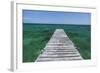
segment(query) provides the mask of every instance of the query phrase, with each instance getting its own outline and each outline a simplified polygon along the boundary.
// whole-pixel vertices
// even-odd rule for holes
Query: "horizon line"
[[[60,23],[28,23],[22,22],[26,24],[32,24],[30,25],[35,24],[49,24],[47,25],[52,24],[60,24],[60,25],[64,24],[63,22],[62,24]],[[69,24],[70,25],[92,25],[90,24],[72,24],[66,23],[65,25]]]

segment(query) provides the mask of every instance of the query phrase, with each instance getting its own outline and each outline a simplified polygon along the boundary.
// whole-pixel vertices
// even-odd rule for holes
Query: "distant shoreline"
[[[78,25],[82,26],[80,25],[85,26],[90,26],[90,24],[53,24],[49,23],[51,24],[47,23],[22,23],[25,25],[76,25],[74,26]]]

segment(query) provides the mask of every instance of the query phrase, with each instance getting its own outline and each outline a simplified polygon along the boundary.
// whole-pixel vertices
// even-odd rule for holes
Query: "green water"
[[[40,53],[43,53],[40,51],[44,48],[46,44],[50,39],[52,35],[56,29],[64,29],[64,30],[69,37],[74,43],[81,55],[84,59],[91,59],[91,26],[89,25],[78,25],[62,24],[37,24],[23,23],[23,62],[34,62],[37,58]]]

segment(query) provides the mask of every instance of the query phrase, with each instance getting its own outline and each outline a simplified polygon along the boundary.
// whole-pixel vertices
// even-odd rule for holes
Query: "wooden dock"
[[[78,51],[71,40],[69,38],[66,33],[65,33],[63,29],[56,29],[54,33],[49,41],[46,45],[43,51],[43,53],[39,55],[36,61],[37,62],[53,61],[61,61],[76,60],[82,60],[83,59]]]

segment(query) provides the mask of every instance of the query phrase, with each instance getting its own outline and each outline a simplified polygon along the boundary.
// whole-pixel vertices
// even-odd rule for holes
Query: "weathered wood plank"
[[[42,54],[40,54],[36,61],[38,62],[53,61],[62,61],[77,60],[82,60],[83,59],[80,54],[76,48],[73,43],[66,34],[63,29],[56,29],[56,30],[49,41],[46,45],[46,47],[44,49]]]

